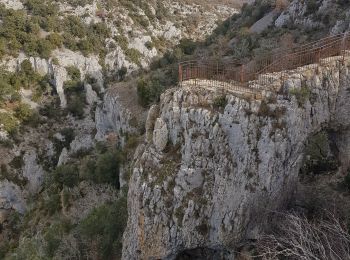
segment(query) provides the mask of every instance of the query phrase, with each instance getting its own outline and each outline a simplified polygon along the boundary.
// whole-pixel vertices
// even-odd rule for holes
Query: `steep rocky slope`
[[[214,30],[218,21],[227,18],[237,10],[224,4],[200,6],[198,4],[168,1],[152,1],[148,3],[121,1],[106,3],[102,1],[89,1],[78,3],[58,2],[47,0],[41,4],[34,1],[24,2],[1,1],[7,8],[18,10],[19,15],[23,9],[30,14],[36,14],[47,11],[41,6],[57,6],[57,23],[65,24],[65,19],[71,19],[72,23],[76,23],[76,28],[72,27],[70,34],[83,39],[77,45],[71,44],[67,38],[63,46],[44,59],[21,52],[18,58],[11,55],[3,57],[1,64],[10,71],[19,70],[19,66],[25,59],[29,59],[37,72],[52,75],[54,84],[60,97],[62,106],[66,107],[66,100],[64,94],[63,83],[68,80],[66,66],[74,66],[79,68],[83,77],[88,76],[96,79],[101,90],[103,92],[104,74],[116,77],[121,69],[126,69],[125,73],[130,73],[141,68],[147,68],[151,61],[170,47],[177,43],[183,38],[202,39]],[[84,41],[84,35],[80,35],[79,30],[83,30],[83,26],[101,26],[100,30],[105,30],[102,41],[102,46],[92,46]],[[41,27],[40,38],[47,37],[55,33]],[[66,37],[71,37],[66,28],[63,28]],[[85,53],[90,48],[94,49],[93,53]],[[54,30],[62,32],[62,27]],[[33,9],[28,10],[27,5]]]
[[[105,81],[109,73],[114,74],[122,67],[126,67],[129,73],[141,67],[147,67],[153,57],[161,53],[184,37],[201,38],[212,30],[219,19],[224,18],[234,12],[232,7],[221,5],[210,7],[206,5],[205,10],[198,5],[179,2],[164,2],[162,8],[166,8],[169,13],[169,17],[155,17],[155,12],[159,9],[156,1],[145,3],[143,11],[138,4],[124,2],[112,4],[96,1],[81,2],[76,9],[77,3],[58,2],[58,14],[62,20],[72,16],[82,20],[86,25],[103,23],[111,30],[111,34],[104,40],[108,49],[104,56],[92,53],[88,55],[79,51],[68,49],[66,45],[53,50],[48,59],[29,55],[21,51],[14,56],[4,55],[1,62],[4,69],[14,73],[21,71],[21,65],[27,61],[31,64],[33,71],[42,76],[48,75],[50,85],[53,89],[49,93],[58,92],[61,108],[66,108],[68,96],[66,83],[72,79],[68,72],[68,68],[76,68],[80,72],[78,80],[84,82],[84,101],[87,105],[84,109],[84,120],[71,117],[55,120],[47,116],[51,130],[50,135],[58,134],[64,128],[70,128],[75,129],[76,133],[80,132],[72,144],[76,148],[68,149],[71,154],[82,148],[90,149],[93,144],[93,133],[95,126],[90,114],[94,114],[95,104],[102,101],[98,95],[104,92],[106,86]],[[30,130],[28,134],[23,135],[24,139],[20,145],[11,150],[4,147],[3,153],[13,155],[3,157],[0,164],[8,164],[15,156],[33,149],[35,155],[41,152],[36,150],[46,151],[46,156],[50,157],[54,154],[52,141],[47,134],[42,135],[46,126],[45,124],[38,131]],[[32,7],[31,11],[27,10],[29,6],[37,6],[43,8],[49,6],[52,1],[45,1],[41,4],[34,1],[0,1],[9,9],[16,9],[19,13],[13,13],[13,17],[25,13],[36,15],[39,11]],[[19,91],[23,103],[29,104],[34,110],[46,104],[54,101],[46,97],[34,98],[36,90],[20,87]],[[135,65],[125,53],[130,49],[135,49],[140,55],[140,63]],[[28,172],[35,174],[37,167],[32,161],[37,161],[30,156],[33,159],[24,160],[24,168]],[[195,17],[199,23],[200,30],[191,30],[187,20]],[[42,143],[32,149],[30,140],[36,139],[41,134]],[[140,15],[149,22],[149,26],[145,26],[136,21]],[[9,137],[2,125],[2,142],[7,142]],[[10,115],[14,114],[9,107],[2,107],[3,112]],[[108,95],[104,106],[108,106],[108,96],[113,100],[114,96]],[[122,18],[124,22],[117,26],[114,24]],[[64,161],[66,150],[61,157],[60,164]],[[150,44],[151,48],[145,48],[146,41]],[[121,37],[124,42],[115,41]],[[49,33],[42,30],[41,33],[45,35]],[[151,10],[147,15],[142,12]],[[152,37],[146,35],[149,31]],[[59,115],[60,108],[56,108]],[[105,122],[98,121],[98,125]],[[132,31],[132,35],[127,33]]]
[[[135,157],[135,165],[129,186],[128,203],[129,218],[124,237],[123,259],[173,259],[184,250],[203,248],[221,251],[231,259],[238,243],[243,240],[256,238],[266,220],[264,216],[271,211],[285,207],[295,191],[298,180],[298,173],[302,163],[304,150],[308,137],[328,127],[335,132],[339,150],[339,157],[345,171],[349,166],[348,158],[349,142],[348,138],[350,122],[348,117],[350,92],[349,57],[344,62],[337,60],[315,68],[311,66],[288,72],[288,79],[280,84],[286,95],[271,96],[262,100],[248,100],[236,97],[228,93],[224,94],[227,101],[222,107],[215,106],[217,98],[222,98],[222,93],[212,93],[199,88],[173,89],[167,91],[162,95],[160,104],[151,108],[147,122],[148,130],[144,144],[138,147]]]

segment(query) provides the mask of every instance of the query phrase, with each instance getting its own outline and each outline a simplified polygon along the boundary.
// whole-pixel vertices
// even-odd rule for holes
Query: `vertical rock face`
[[[40,74],[44,75],[48,75],[52,76],[55,87],[60,99],[62,107],[66,107],[67,103],[66,97],[64,91],[64,82],[69,79],[66,67],[73,66],[79,69],[80,72],[83,79],[89,76],[95,79],[98,87],[103,93],[104,89],[104,82],[103,78],[102,67],[99,63],[99,58],[93,55],[89,57],[85,57],[81,54],[67,49],[62,49],[60,50],[55,50],[52,55],[52,57],[57,59],[58,64],[53,64],[53,59],[42,59],[38,57],[28,57],[21,52],[17,58],[12,58],[6,61],[3,61],[2,64],[10,71],[15,71],[19,70],[21,65],[23,61],[28,59],[31,63],[34,70]]]
[[[24,156],[23,160],[24,160],[23,172],[23,176],[28,180],[27,189],[30,193],[35,193],[39,191],[42,184],[44,180],[44,171],[40,165],[38,165],[37,160],[37,155],[35,151],[28,151]]]
[[[121,85],[109,89],[105,94],[103,103],[98,106],[95,113],[96,129],[97,130],[96,137],[97,140],[104,140],[111,135],[115,135],[119,142],[123,143],[125,138],[124,137],[128,135],[138,134],[140,131],[140,125],[144,123],[145,119],[145,110],[137,104],[137,96],[136,91],[133,91],[129,88]]]
[[[3,212],[4,214],[6,213],[10,210],[15,210],[20,213],[22,214],[26,211],[26,206],[24,196],[22,190],[16,185],[6,180],[0,182],[0,216]]]
[[[350,88],[349,59],[344,62],[334,61],[316,69],[309,66],[290,72],[289,78],[283,84],[284,91],[290,94],[262,100],[246,100],[227,94],[225,107],[215,108],[212,101],[218,96],[202,89],[187,88],[169,90],[161,96],[158,115],[154,115],[158,110],[153,109],[146,126],[154,126],[153,139],[147,133],[147,140],[139,147],[135,157],[135,166],[129,187],[128,202],[129,215],[127,228],[124,235],[123,259],[173,259],[185,249],[208,248],[228,251],[228,256],[240,240],[257,236],[264,223],[264,214],[268,211],[283,207],[292,197],[296,187],[298,173],[302,163],[304,146],[308,137],[326,127],[333,128],[334,132],[347,133],[350,125],[349,115],[350,107]],[[349,136],[342,133],[339,137],[343,146],[339,151],[343,161],[349,160]],[[167,145],[164,139],[167,135]]]

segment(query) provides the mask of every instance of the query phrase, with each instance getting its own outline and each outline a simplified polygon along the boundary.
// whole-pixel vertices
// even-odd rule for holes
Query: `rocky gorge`
[[[15,28],[17,42],[11,39],[4,45],[9,33],[0,26],[0,258],[13,259],[240,259],[237,255],[243,246],[257,241],[271,225],[270,213],[283,211],[296,201],[301,178],[318,178],[310,169],[303,175],[305,164],[315,159],[309,153],[310,140],[321,133],[325,140],[315,142],[317,152],[332,160],[332,172],[316,174],[338,193],[349,174],[349,188],[339,195],[347,198],[350,189],[349,118],[350,57],[334,57],[315,64],[284,72],[269,75],[269,84],[253,86],[263,92],[254,97],[228,90],[188,84],[177,86],[178,76],[177,63],[183,60],[222,60],[244,63],[265,58],[287,48],[346,30],[349,25],[346,1],[277,1],[194,1],[127,1],[74,0],[70,1],[34,0],[0,1],[0,24]],[[332,151],[321,152],[322,141]],[[338,181],[329,185],[327,181],[335,175]],[[340,9],[342,14],[336,22],[333,17]],[[235,7],[247,2],[239,13]]]

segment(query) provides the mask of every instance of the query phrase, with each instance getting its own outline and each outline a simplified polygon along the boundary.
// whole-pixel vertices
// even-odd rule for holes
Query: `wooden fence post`
[[[316,57],[317,61],[315,62],[320,63],[321,55],[321,49],[320,47],[317,51],[317,55],[316,53],[317,56]]]
[[[216,68],[217,66],[216,71],[216,80],[219,80],[219,63],[217,60],[217,64]]]
[[[182,64],[179,64],[179,66],[178,70],[179,76],[178,75],[179,78],[180,86],[182,86],[182,80],[183,82],[182,78],[183,80],[182,69]]]
[[[240,80],[242,84],[244,81],[244,66],[242,63],[240,73]]]
[[[342,41],[341,47],[342,51],[342,55],[343,56],[342,58],[344,64],[345,61],[345,54],[347,46],[346,45],[348,36],[347,38],[347,34],[344,34]]]

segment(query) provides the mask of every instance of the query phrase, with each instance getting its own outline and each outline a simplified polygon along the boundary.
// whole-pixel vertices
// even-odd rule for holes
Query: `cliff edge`
[[[285,207],[292,197],[296,189],[305,146],[308,138],[326,128],[334,131],[338,152],[338,156],[344,171],[349,167],[350,99],[350,90],[349,57],[345,61],[335,58],[323,65],[311,65],[288,72],[288,76],[281,84],[281,89],[284,94],[273,94],[260,100],[244,99],[229,93],[216,93],[197,87],[175,88],[167,91],[162,95],[160,104],[150,109],[146,125],[146,140],[138,147],[128,193],[128,223],[124,236],[123,259],[174,259],[185,250],[203,248],[220,252],[230,259],[238,243],[243,240],[256,238],[266,222],[266,213]]]

